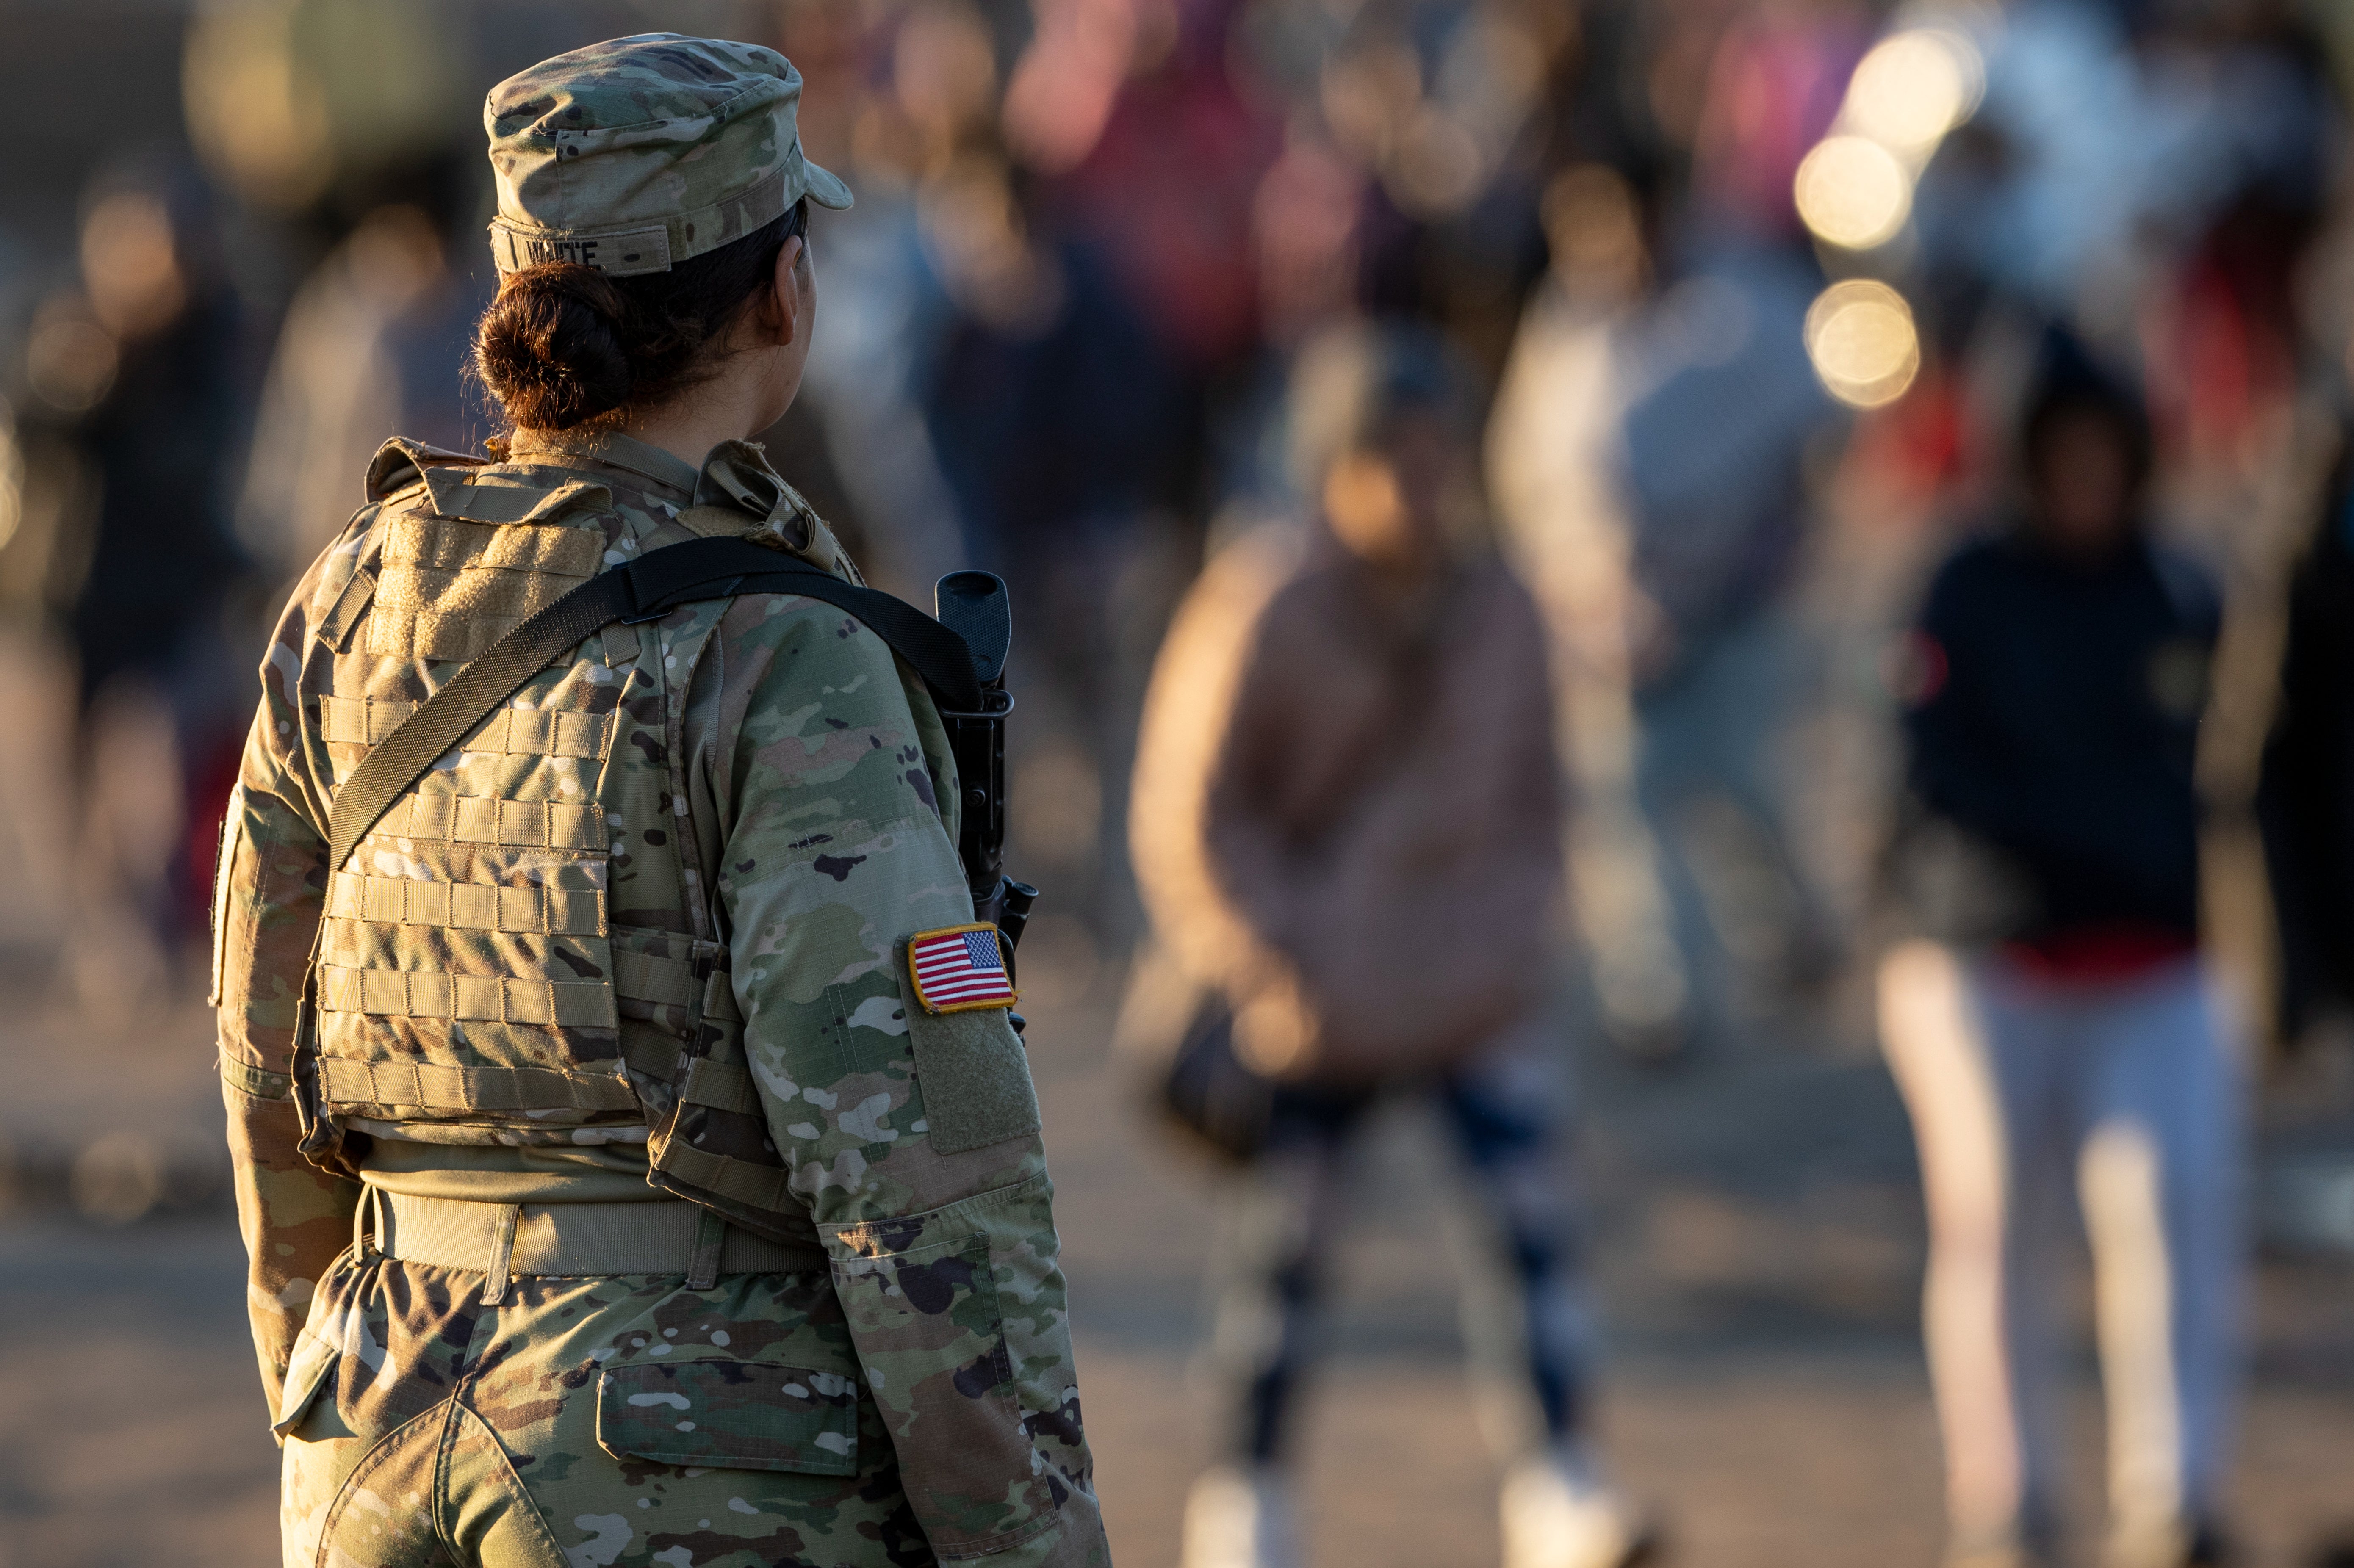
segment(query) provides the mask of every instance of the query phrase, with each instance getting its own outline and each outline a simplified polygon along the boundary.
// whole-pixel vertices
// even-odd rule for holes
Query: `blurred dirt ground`
[[[1934,1562],[1938,1538],[1936,1442],[1912,1317],[1922,1239],[1902,1114],[1876,1063],[1762,1051],[1666,1076],[1589,1067],[1578,1169],[1594,1213],[1592,1252],[1611,1351],[1604,1423],[1614,1463],[1670,1522],[1674,1563],[1699,1568],[1885,1568]],[[221,1180],[207,1015],[196,1008],[100,1033],[58,1004],[39,971],[0,973],[0,1030],[14,1087],[0,1113],[15,1176],[0,1243],[0,1563],[14,1568],[251,1565],[273,1560],[274,1451],[267,1436],[241,1316],[239,1246]],[[1208,1446],[1195,1361],[1214,1207],[1209,1176],[1135,1115],[1135,1090],[1104,1048],[1108,1008],[1086,995],[1036,1009],[1030,1036],[1046,1108],[1087,1407],[1107,1513],[1122,1568],[1169,1568],[1183,1491]],[[1484,1563],[1495,1560],[1494,1465],[1461,1371],[1451,1245],[1426,1245],[1449,1223],[1444,1165],[1411,1111],[1400,1111],[1367,1149],[1328,1368],[1312,1404],[1306,1480],[1316,1568]],[[2320,1254],[2268,1259],[2261,1276],[2262,1333],[2235,1498],[2254,1565],[2299,1563],[2327,1528],[2354,1523],[2345,1457],[2354,1450],[2354,1262]],[[2094,1517],[2099,1414],[2087,1374],[2076,1403],[2084,1518]],[[94,1220],[148,1204],[135,1224]]]

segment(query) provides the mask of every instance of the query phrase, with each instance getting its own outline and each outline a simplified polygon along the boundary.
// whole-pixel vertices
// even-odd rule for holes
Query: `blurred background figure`
[[[1733,20],[1715,49],[1694,137],[1688,211],[1675,240],[1675,280],[1644,321],[1613,452],[1630,533],[1623,631],[1635,713],[1635,793],[1655,842],[1681,978],[1654,981],[1664,997],[1681,991],[1685,1017],[1631,1036],[1640,1047],[1672,1049],[1675,1026],[1718,1035],[1823,988],[1838,965],[1837,934],[1789,841],[1787,737],[1812,683],[1806,644],[1787,603],[1821,504],[1807,465],[1837,451],[1841,423],[1809,360],[1802,327],[1823,272],[1790,197],[1799,164],[1831,125],[1864,39],[1860,14],[1844,3],[1755,6]]]
[[[2300,455],[2307,472],[2288,477],[2287,507],[2304,505],[2285,533],[2277,601],[2277,665],[2260,666],[2257,676],[2276,678],[2276,689],[2255,694],[2266,702],[2258,800],[2268,876],[2279,915],[2275,1027],[2284,1044],[2310,1059],[2354,1022],[2354,355],[2321,367],[2307,393]],[[2354,330],[2354,299],[2349,299],[2338,326]]]
[[[239,302],[229,285],[210,194],[186,162],[157,150],[100,171],[81,195],[76,280],[37,306],[25,346],[27,405],[16,429],[23,463],[15,554],[26,569],[27,596],[63,634],[74,670],[62,832],[75,862],[66,977],[80,1002],[110,1017],[152,1010],[170,1001],[183,953],[206,934],[211,853],[240,743],[242,691],[225,641],[227,609],[245,567],[230,529],[230,484],[242,439],[248,384]]]
[[[463,364],[474,324],[491,296],[462,270],[457,257],[473,249],[480,184],[473,167],[450,162],[415,179],[416,200],[387,204],[368,212],[303,283],[287,310],[262,391],[238,514],[239,536],[280,582],[297,577],[340,532],[354,510],[350,475],[362,471],[388,430],[447,450],[473,450],[483,422],[468,404],[468,384],[450,368]]]
[[[1225,1464],[1197,1483],[1186,1512],[1186,1568],[1284,1568],[1305,1561],[1290,1503],[1298,1401],[1314,1351],[1324,1279],[1360,1135],[1384,1096],[1409,1091],[1435,1101],[1469,1171],[1493,1248],[1515,1277],[1523,1407],[1503,1492],[1503,1550],[1509,1568],[1619,1568],[1645,1547],[1640,1526],[1603,1480],[1586,1440],[1589,1350],[1557,1164],[1559,1047],[1548,1017],[1560,826],[1544,643],[1534,605],[1489,547],[1477,489],[1471,387],[1450,350],[1428,329],[1378,323],[1319,338],[1303,352],[1289,402],[1290,450],[1311,514],[1297,528],[1268,527],[1222,552],[1181,608],[1147,699],[1131,830],[1141,884],[1168,960],[1198,988],[1200,1013],[1180,1052],[1230,1051],[1239,1072],[1268,1082],[1262,1123],[1244,1145],[1214,1331]]]
[[[1739,248],[1708,259],[1659,302],[1636,367],[1637,385],[1618,429],[1630,530],[1625,627],[1636,728],[1634,789],[1659,854],[1691,1028],[1724,1032],[1827,983],[1838,960],[1835,932],[1788,841],[1785,740],[1809,685],[1806,649],[1786,602],[1817,505],[1805,471],[1812,440],[1834,431],[1836,413],[1808,361],[1801,327],[1818,281],[1810,265],[1776,250]]]
[[[2148,538],[2149,419],[2138,397],[2055,333],[2033,385],[2020,439],[2020,505],[1995,535],[1965,546],[1937,571],[1906,654],[1911,813],[1894,847],[1895,883],[1914,937],[1892,949],[1881,968],[1883,1043],[1917,1129],[1932,1234],[1925,1323],[1945,1443],[1955,1568],[2011,1568],[2057,1560],[2061,1445],[2055,1424],[2054,1220],[2075,1196],[2093,1247],[2097,1333],[2109,1419],[2110,1568],[2174,1568],[2224,1560],[2218,1517],[2240,1362],[2243,1106],[2240,1049],[2200,952],[2196,743],[2220,622],[2217,593],[2199,567]]]
[[[1524,314],[1495,402],[1488,440],[1489,479],[1506,549],[1543,606],[1551,640],[1561,760],[1576,796],[1568,821],[1572,885],[1589,950],[1597,1011],[1609,1032],[1639,1055],[1662,1059],[1683,1046],[1691,1006],[1691,985],[1659,875],[1659,849],[1638,801],[1629,623],[1635,590],[1629,573],[1631,543],[1616,441],[1636,379],[1635,363],[1649,269],[1641,216],[1628,181],[1606,164],[1583,164],[1563,173],[1547,191],[1543,211],[1552,265]]]
[[[1631,191],[1612,170],[1590,165],[1564,174],[1547,196],[1553,270],[1527,312],[1500,393],[1489,457],[1515,556],[1547,605],[1562,685],[1564,761],[1581,790],[1574,860],[1585,926],[1595,943],[1594,992],[1605,1025],[1638,1057],[1671,1058],[1703,1027],[1721,1033],[1784,991],[1819,989],[1836,966],[1836,933],[1787,842],[1781,742],[1806,684],[1801,648],[1783,606],[1814,503],[1804,470],[1810,440],[1831,431],[1834,411],[1808,362],[1801,329],[1809,269],[1775,248],[1745,241],[1712,249],[1665,297],[1646,301],[1647,254]]]

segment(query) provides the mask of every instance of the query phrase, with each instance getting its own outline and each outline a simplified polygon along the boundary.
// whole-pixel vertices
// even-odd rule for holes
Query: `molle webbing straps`
[[[324,964],[315,966],[317,1003],[324,1012],[357,1012],[407,1019],[431,1019],[564,1027],[618,1028],[614,991],[603,981],[550,981],[494,975],[352,968]]]
[[[378,923],[546,936],[605,936],[608,930],[604,891],[600,889],[565,889],[538,886],[511,887],[426,881],[339,872],[331,874],[326,903],[327,916]]]
[[[467,740],[469,752],[601,758],[610,743],[611,715],[555,711],[499,709]],[[406,700],[329,695],[322,697],[322,738],[331,744],[379,745],[406,723],[420,705]]]
[[[593,1111],[620,1111],[634,1108],[638,1101],[629,1086],[618,1077],[531,1067],[478,1067],[328,1058],[320,1065],[324,1098],[331,1104],[425,1108],[444,1111],[530,1111],[557,1106]]]
[[[345,585],[321,627],[321,636],[339,652],[347,651],[353,630],[371,605],[377,581],[378,560],[375,552],[371,552]]]
[[[601,808],[594,802],[526,801],[487,796],[407,795],[380,818],[379,829],[396,837],[512,847],[594,850],[605,848],[610,842]]]
[[[757,591],[791,593],[820,599],[849,613],[876,633],[933,688],[945,707],[970,711],[981,702],[971,655],[960,635],[888,593],[854,586],[787,554],[739,536],[705,538],[662,548],[596,576],[518,624],[391,730],[360,762],[335,798],[331,815],[331,870],[342,871],[363,838],[414,783],[555,658],[610,623],[650,621],[688,602]]]

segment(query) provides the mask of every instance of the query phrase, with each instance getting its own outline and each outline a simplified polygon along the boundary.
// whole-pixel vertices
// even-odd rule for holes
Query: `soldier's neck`
[[[755,350],[730,355],[711,378],[662,406],[631,414],[620,427],[631,437],[670,452],[698,471],[713,450],[724,441],[754,438],[779,419],[798,391],[799,371],[774,350]]]

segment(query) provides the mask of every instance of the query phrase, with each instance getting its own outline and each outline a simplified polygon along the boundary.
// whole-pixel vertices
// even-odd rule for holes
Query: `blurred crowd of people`
[[[2354,623],[2354,227],[2340,159],[2354,26],[2326,0],[790,0],[702,7],[691,26],[778,46],[807,76],[801,134],[858,198],[813,231],[824,305],[805,394],[767,445],[883,583],[913,599],[958,567],[1000,572],[1018,604],[1015,868],[1049,887],[1024,967],[1073,995],[1133,969],[1122,1033],[1274,1086],[1238,1145],[1253,1177],[1220,1330],[1235,1397],[1230,1466],[1199,1500],[1197,1568],[1279,1561],[1283,1402],[1308,1343],[1319,1235],[1361,1110],[1386,1087],[1438,1096],[1518,1273],[1540,1477],[1520,1488],[1525,1517],[1584,1509],[1596,1563],[1629,1558],[1649,1538],[1582,1444],[1585,1349],[1565,1213],[1541,1199],[1572,1015],[1645,1063],[1702,1061],[1755,1038],[1851,1034],[1875,974],[1882,1036],[1919,1128],[1935,1240],[1928,1329],[1948,1447],[1957,1563],[2039,1563],[2053,1541],[2036,1212],[2079,1186],[2102,1277],[2119,1568],[2215,1560],[2243,1243],[2236,1222],[2249,1044],[2323,1033],[2354,997],[2354,700],[2344,630]],[[240,0],[188,24],[184,134],[109,154],[81,190],[72,246],[11,251],[0,461],[0,606],[20,658],[68,674],[66,820],[24,833],[27,856],[70,862],[90,999],[160,993],[203,925],[209,857],[274,599],[356,506],[367,454],[389,433],[468,449],[492,431],[463,373],[472,323],[493,288],[469,95],[537,57],[670,20],[652,5]],[[143,733],[144,796],[112,784]]]

